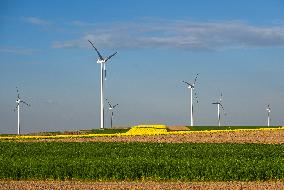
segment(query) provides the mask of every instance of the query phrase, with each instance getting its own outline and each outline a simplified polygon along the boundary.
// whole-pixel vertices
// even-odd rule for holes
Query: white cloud
[[[85,22],[77,20],[75,20],[70,23],[72,26],[79,27],[86,27],[95,26],[95,24],[93,23]]]
[[[76,27],[84,26],[84,28],[80,38],[67,41],[58,41],[53,44],[53,48],[89,47],[87,40],[92,40],[101,47],[120,48],[145,48],[149,47],[154,48],[171,48],[184,49],[193,51],[200,50],[214,50],[230,48],[270,47],[280,46],[284,46],[284,25],[272,26],[257,26],[238,21],[216,22],[204,22],[182,21],[164,21],[153,21],[131,22],[95,25],[91,23],[83,24],[83,22],[76,21]]]
[[[58,102],[55,100],[51,99],[47,99],[43,101],[44,104],[53,105],[58,105]]]
[[[41,26],[47,26],[51,25],[51,22],[35,17],[23,17],[23,21],[24,21],[30,24]]]
[[[0,47],[0,53],[8,53],[12,54],[27,55],[31,55],[37,52],[37,50],[31,49],[18,48],[12,47]]]

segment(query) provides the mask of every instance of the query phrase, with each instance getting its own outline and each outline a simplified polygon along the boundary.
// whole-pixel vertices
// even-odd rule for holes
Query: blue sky
[[[223,104],[228,115],[223,121],[227,125],[266,125],[266,105],[271,104],[272,125],[284,125],[284,86],[283,82],[284,60],[284,2],[279,0],[241,0],[237,1],[229,0],[212,1],[208,0],[192,1],[188,0],[171,1],[151,0],[135,1],[126,0],[114,1],[45,1],[41,0],[31,1],[0,0],[0,133],[15,133],[17,129],[17,116],[13,110],[16,104],[16,85],[20,90],[22,98],[33,105],[29,108],[23,107],[21,114],[23,132],[76,130],[99,128],[99,66],[96,62],[97,56],[86,40],[92,40],[103,55],[108,55],[115,51],[119,53],[107,64],[108,74],[106,85],[106,96],[115,104],[119,104],[115,113],[114,126],[130,126],[143,123],[160,123],[170,125],[189,125],[189,91],[180,81],[192,81],[197,73],[201,73],[196,87],[199,103],[194,105],[196,125],[217,125],[216,107],[212,104],[223,92]],[[109,127],[109,112],[106,112],[106,126]]]

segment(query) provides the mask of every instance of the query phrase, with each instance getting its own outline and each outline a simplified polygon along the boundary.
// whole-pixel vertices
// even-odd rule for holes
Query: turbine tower
[[[191,126],[195,125],[194,124],[193,113],[193,90],[195,89],[195,85],[197,80],[197,78],[199,74],[197,74],[195,78],[193,83],[191,85],[189,82],[183,81],[182,82],[186,84],[188,88],[189,90],[190,88],[190,94],[191,98],[190,105],[190,110]],[[194,94],[196,99],[197,99],[196,93]],[[197,102],[198,104],[198,99]]]
[[[107,101],[109,105],[109,109],[111,112],[111,129],[113,126],[113,121],[114,113],[113,115],[114,109],[115,107],[119,105],[117,104],[113,106],[112,106],[110,102],[106,99],[106,101]]]
[[[90,40],[88,40],[97,53],[99,58],[97,59],[97,63],[101,65],[100,71],[101,75],[101,80],[100,84],[101,86],[100,91],[101,99],[100,101],[101,105],[100,109],[101,115],[101,121],[100,128],[103,129],[104,129],[104,80],[106,80],[106,67],[105,65],[110,58],[114,56],[117,52],[114,53],[106,58],[103,58],[99,51],[97,49],[94,45]]]
[[[270,122],[271,120],[270,115],[271,109],[269,104],[268,104],[267,108],[266,111],[267,109],[268,118],[267,123],[268,121],[267,125],[270,126]]]
[[[16,107],[17,108],[13,110],[16,111],[17,109],[18,117],[18,123],[17,128],[18,126],[18,133],[16,134],[20,135],[20,103],[22,103],[30,107],[30,104],[29,104],[24,101],[20,99],[20,94],[18,89],[16,86],[17,91],[17,95],[16,104],[17,102]]]
[[[225,116],[226,114],[224,108],[221,102],[222,102],[222,92],[219,100],[220,101],[214,102],[211,104],[217,105],[217,109],[218,119],[218,124],[219,128],[221,125],[221,116],[220,112],[220,110],[221,112],[220,107],[223,109],[224,113]]]

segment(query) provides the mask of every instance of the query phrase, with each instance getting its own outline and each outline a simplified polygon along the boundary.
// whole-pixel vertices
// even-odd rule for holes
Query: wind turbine
[[[267,125],[270,126],[270,120],[271,122],[270,115],[271,109],[269,103],[266,110],[267,110],[268,117],[268,121],[267,119],[268,123]]]
[[[224,113],[224,115],[226,115],[223,105],[221,104],[222,100],[222,92],[219,100],[219,101],[211,103],[217,105],[218,118],[218,122],[219,128],[221,125],[221,120],[220,107],[223,109]]]
[[[20,103],[22,103],[30,107],[30,104],[29,104],[24,101],[20,99],[20,94],[18,89],[16,86],[17,92],[17,97],[16,101],[17,105],[16,104],[16,109],[13,110],[16,111],[17,109],[18,115],[18,136],[20,133]]]
[[[106,99],[106,100],[109,105],[109,109],[111,112],[111,129],[113,125],[113,119],[114,115],[113,112],[115,107],[119,105],[117,104],[113,106],[112,106],[110,102]]]
[[[114,56],[117,52],[116,52],[109,56],[105,58],[103,58],[99,51],[97,49],[94,45],[90,40],[88,40],[93,47],[97,53],[99,58],[98,57],[97,63],[102,65],[101,66],[100,71],[101,69],[101,86],[100,90],[101,100],[101,109],[100,107],[101,115],[101,123],[100,128],[103,129],[104,129],[104,80],[106,80],[106,67],[105,65],[110,58]]]
[[[193,83],[191,85],[189,82],[183,81],[182,82],[186,84],[188,88],[189,89],[190,89],[191,98],[190,107],[191,124],[192,127],[194,125],[193,114],[193,90],[195,89],[195,85],[197,80],[197,78],[199,74],[197,74],[195,78]],[[197,98],[196,93],[195,94],[195,98]],[[197,102],[198,104],[198,99]]]

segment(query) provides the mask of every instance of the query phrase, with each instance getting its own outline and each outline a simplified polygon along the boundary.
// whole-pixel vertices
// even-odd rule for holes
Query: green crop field
[[[48,143],[40,142],[27,142],[23,143],[11,142],[0,142],[0,179],[6,179],[23,180],[27,179],[86,180],[101,181],[117,180],[147,180],[170,181],[180,180],[183,181],[247,181],[284,179],[284,145],[244,144],[187,144],[157,143],[100,143],[88,142],[76,143],[52,142]]]
[[[99,129],[85,130],[84,132],[87,134],[109,134],[124,133],[126,132],[130,129],[119,129],[111,128],[107,128],[105,129]]]

